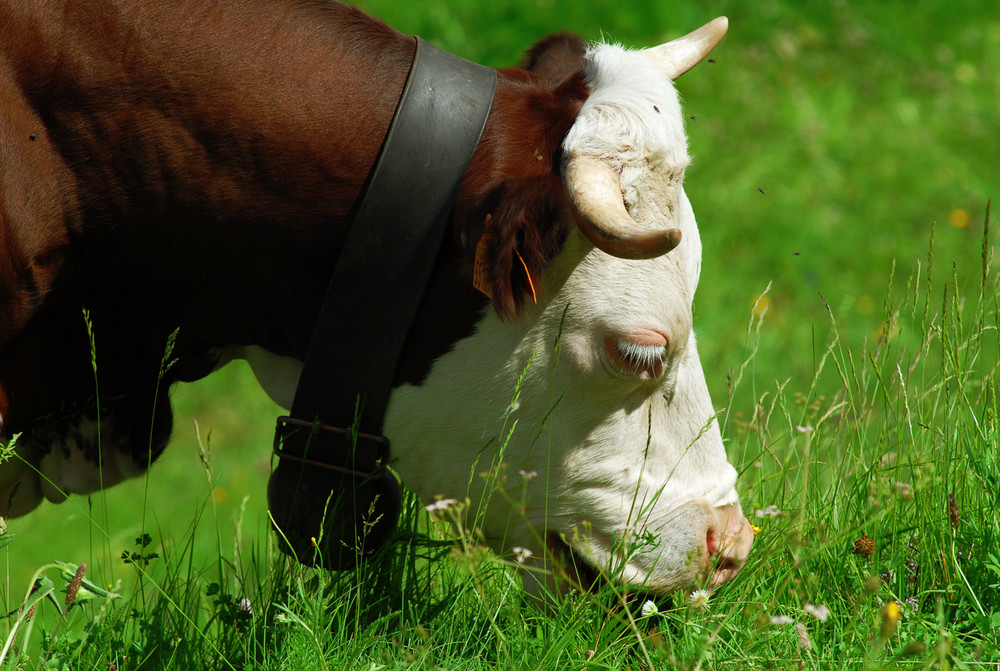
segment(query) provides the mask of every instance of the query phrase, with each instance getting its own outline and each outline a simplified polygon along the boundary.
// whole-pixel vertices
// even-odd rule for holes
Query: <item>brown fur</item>
[[[523,268],[515,252],[519,252],[533,278],[541,278],[548,263],[559,250],[567,232],[564,227],[570,207],[560,175],[560,146],[588,93],[579,70],[555,87],[543,85],[541,78],[531,73],[516,69],[501,71],[494,107],[479,147],[470,165],[453,216],[469,233],[470,246],[473,252],[485,225],[487,214],[491,217],[492,236],[488,255],[494,308],[501,317],[517,315],[523,308],[529,290]],[[518,134],[503,131],[515,127]]]
[[[157,389],[161,359],[169,335],[180,326],[173,356],[177,361],[159,385],[204,377],[216,364],[220,345],[259,345],[278,354],[302,357],[356,200],[386,132],[414,53],[414,40],[340,2],[322,0],[8,0],[0,4],[0,410],[4,437],[22,431],[39,441],[72,413],[115,412],[115,436],[104,435],[105,449],[130,449],[139,465],[164,446],[171,426],[165,389]],[[539,72],[504,69],[484,135],[464,179],[453,214],[453,238],[440,251],[431,286],[411,334],[397,380],[418,383],[434,359],[469,332],[485,301],[471,289],[471,264],[486,215],[493,215],[495,233],[489,253],[495,308],[504,317],[523,309],[528,283],[518,253],[538,279],[560,248],[568,205],[559,174],[559,147],[588,91],[570,55],[581,43],[564,36],[534,49],[530,62]],[[95,400],[90,346],[80,307],[90,309],[98,358],[100,400]]]
[[[585,64],[584,57],[586,50],[586,45],[580,37],[572,33],[562,32],[548,36],[531,47],[522,61],[521,66],[525,69],[531,71],[552,82],[561,82],[566,78],[582,70]]]

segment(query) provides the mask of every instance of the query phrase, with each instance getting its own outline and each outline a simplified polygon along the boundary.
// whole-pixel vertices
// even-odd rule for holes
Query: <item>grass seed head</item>
[[[960,513],[953,494],[949,493],[948,498],[949,519],[952,529],[957,530],[960,522]]]
[[[798,638],[800,648],[805,651],[809,651],[812,650],[813,646],[807,630],[804,624],[796,622],[795,627]]]
[[[882,584],[882,580],[880,576],[876,575],[871,575],[866,581],[864,585],[864,591],[868,594],[873,594],[878,591]]]
[[[79,565],[71,581],[68,586],[65,599],[65,606],[72,606],[75,601],[81,587],[87,568],[87,563],[82,561]]]
[[[855,540],[853,548],[853,553],[865,558],[871,557],[875,550],[875,542],[866,534],[864,534]]]

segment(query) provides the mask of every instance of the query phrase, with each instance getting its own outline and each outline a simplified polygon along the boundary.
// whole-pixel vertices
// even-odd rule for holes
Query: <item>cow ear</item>
[[[556,175],[507,180],[497,189],[492,200],[496,205],[490,213],[483,236],[481,253],[485,256],[484,273],[494,308],[501,318],[520,316],[528,302],[536,302],[542,298],[542,277],[550,260],[558,254],[566,238],[565,214],[568,206],[560,178]]]
[[[586,51],[586,44],[578,35],[567,32],[550,35],[534,45],[527,51],[522,61],[522,67],[547,79],[554,82],[559,82],[574,73],[582,70],[585,64],[584,56]]]

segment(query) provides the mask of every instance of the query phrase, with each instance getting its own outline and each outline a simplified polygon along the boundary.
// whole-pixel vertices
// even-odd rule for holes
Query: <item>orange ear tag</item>
[[[533,281],[531,275],[525,262],[523,258],[515,248],[515,252],[522,265],[524,269],[525,273],[531,293],[532,297],[534,303],[537,304],[537,297]]]
[[[473,286],[479,291],[489,298],[493,298],[492,288],[490,284],[487,260],[488,247],[492,237],[491,224],[491,215],[487,215],[482,236],[477,244],[473,273]]]
[[[488,248],[492,238],[492,231],[491,227],[492,215],[487,215],[482,236],[477,244],[473,273],[473,287],[489,298],[493,299],[493,291],[490,283],[487,259]],[[524,270],[533,301],[537,305],[537,295],[532,278],[525,261],[519,252],[515,248],[515,253]]]

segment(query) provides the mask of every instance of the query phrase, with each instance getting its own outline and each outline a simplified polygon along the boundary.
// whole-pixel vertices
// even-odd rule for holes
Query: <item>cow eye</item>
[[[612,354],[623,371],[649,379],[656,379],[662,374],[667,360],[667,346],[640,343],[624,339],[615,339]]]

